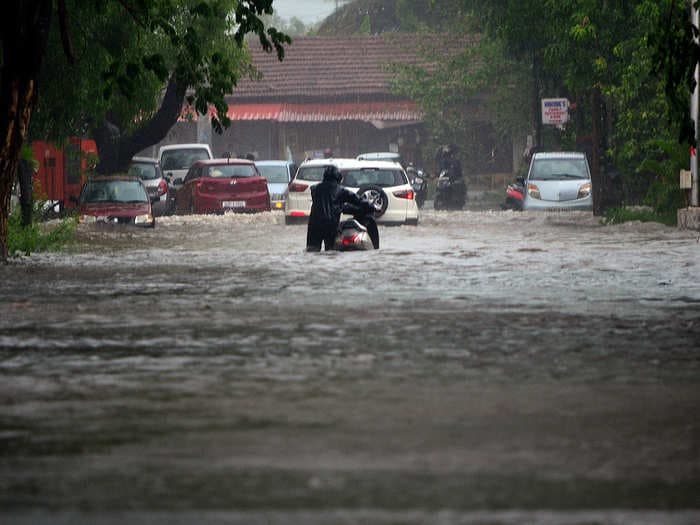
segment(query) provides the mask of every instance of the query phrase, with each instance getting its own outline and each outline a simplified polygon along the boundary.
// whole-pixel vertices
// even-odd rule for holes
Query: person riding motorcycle
[[[344,204],[348,203],[359,207],[363,207],[363,201],[358,195],[340,186],[342,175],[336,166],[330,165],[324,169],[323,181],[311,188],[312,203],[307,232],[307,251],[314,252],[320,251],[323,243],[326,251],[333,250],[336,236]]]
[[[441,155],[440,162],[439,171],[445,171],[447,172],[451,182],[463,181],[463,176],[461,163],[457,156],[457,147],[451,144],[443,147],[443,154]]]
[[[448,177],[450,182],[448,199],[450,208],[457,208],[461,209],[464,205],[466,198],[466,185],[462,171],[461,163],[457,156],[457,148],[453,143],[439,148],[436,158],[438,169],[438,173],[445,173]]]

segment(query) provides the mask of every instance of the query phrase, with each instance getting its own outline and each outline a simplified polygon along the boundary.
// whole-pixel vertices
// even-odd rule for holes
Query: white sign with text
[[[542,124],[549,125],[561,126],[570,120],[568,111],[569,107],[569,101],[565,98],[544,98],[541,100]]]

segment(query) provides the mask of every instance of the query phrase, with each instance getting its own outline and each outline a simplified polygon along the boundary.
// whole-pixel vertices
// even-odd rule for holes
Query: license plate
[[[245,207],[246,203],[245,201],[223,201],[222,203],[222,207],[227,208],[241,208]]]

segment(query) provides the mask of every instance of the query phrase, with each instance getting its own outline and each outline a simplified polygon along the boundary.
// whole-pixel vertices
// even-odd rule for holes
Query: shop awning
[[[394,102],[354,102],[332,103],[275,103],[253,104],[229,104],[228,117],[233,121],[269,120],[280,122],[320,122],[343,121],[363,121],[367,122],[380,121],[418,121],[422,120],[422,115],[414,103],[402,101]]]

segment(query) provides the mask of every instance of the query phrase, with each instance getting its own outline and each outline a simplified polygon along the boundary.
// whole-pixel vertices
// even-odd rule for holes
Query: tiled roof
[[[241,79],[230,98],[230,102],[273,100],[292,100],[302,98],[348,98],[372,95],[391,96],[388,85],[390,75],[386,67],[392,63],[427,63],[420,50],[421,44],[428,37],[402,33],[394,33],[386,35],[327,37],[294,37],[291,45],[287,46],[284,60],[280,62],[274,53],[266,53],[256,44],[251,44],[252,63],[262,75],[261,80]],[[468,39],[463,39],[460,43],[444,46],[453,50],[468,44]]]

